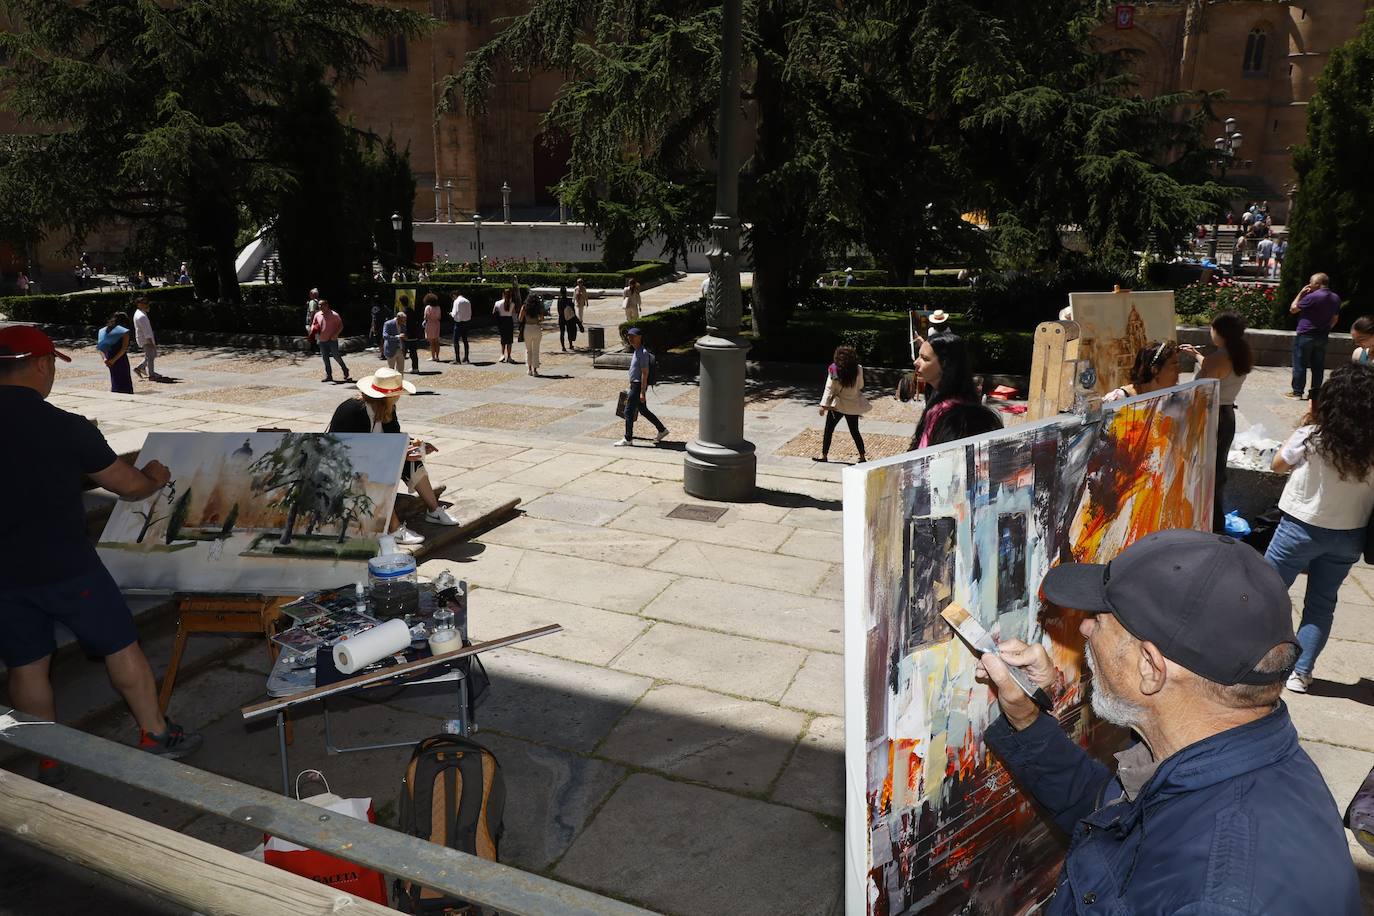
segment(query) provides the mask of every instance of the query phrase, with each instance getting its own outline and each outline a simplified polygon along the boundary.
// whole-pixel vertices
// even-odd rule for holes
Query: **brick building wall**
[[[1214,106],[1219,118],[1235,117],[1244,138],[1237,165],[1228,172],[1227,182],[1245,187],[1253,200],[1268,199],[1279,220],[1285,219],[1295,185],[1290,148],[1306,141],[1306,107],[1330,52],[1354,35],[1372,3],[1366,0],[1164,0],[1133,4],[1133,28],[1119,29],[1115,21],[1105,22],[1095,33],[1106,49],[1129,51],[1141,94],[1150,96],[1172,91],[1225,90],[1228,96]]]

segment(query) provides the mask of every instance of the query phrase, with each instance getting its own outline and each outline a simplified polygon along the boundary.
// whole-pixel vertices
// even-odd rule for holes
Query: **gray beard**
[[[1132,703],[1112,693],[1107,689],[1090,646],[1085,643],[1085,655],[1089,669],[1093,675],[1091,707],[1097,717],[1113,724],[1127,728],[1134,728],[1143,720],[1145,711],[1143,707]]]

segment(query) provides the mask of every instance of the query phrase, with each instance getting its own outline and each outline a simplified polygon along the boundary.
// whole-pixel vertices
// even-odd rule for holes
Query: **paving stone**
[[[482,654],[483,662],[493,684],[490,693],[475,711],[480,735],[487,730],[581,753],[590,753],[625,713],[650,687],[653,679],[510,648]],[[453,704],[444,697],[415,697],[403,693],[390,705],[424,714],[446,717]]]
[[[489,732],[479,733],[477,738],[492,750],[500,761],[507,788],[507,800],[504,818],[505,830],[500,849],[502,863],[527,871],[543,871],[566,852],[593,812],[625,774],[624,768],[605,761]]]
[[[795,745],[806,716],[757,701],[743,700],[685,686],[661,685],[648,692],[596,750],[599,755],[718,787],[753,793],[764,792],[772,782]]]
[[[686,575],[707,577],[741,585],[750,585],[808,595],[812,593],[830,572],[830,564],[771,553],[693,541],[679,541],[650,564],[649,568]]]
[[[821,716],[813,719],[772,793],[771,798],[776,801],[839,818],[845,815],[844,780],[844,720],[838,717]]]
[[[614,459],[604,456],[570,453],[553,458],[511,475],[509,479],[517,483],[527,483],[552,489],[558,489],[573,481],[610,463]],[[524,460],[528,455],[521,455]],[[583,494],[591,496],[599,494]]]
[[[768,641],[838,652],[843,650],[842,623],[842,606],[835,601],[767,589],[696,578],[682,578],[673,584],[641,612],[647,617],[738,634]]]
[[[601,526],[611,521],[629,508],[624,502],[593,497],[552,493],[535,499],[523,506],[526,515],[538,518],[589,526]]]
[[[797,528],[778,549],[778,553],[841,564],[843,560],[843,539],[840,533],[807,528]]]
[[[525,450],[519,446],[490,442],[480,442],[452,450],[442,450],[426,458],[426,463],[465,468],[484,468],[491,467],[499,469],[505,461]]]
[[[612,667],[664,680],[704,687],[721,692],[775,702],[780,700],[804,660],[805,650],[660,622],[634,642],[612,663]]]
[[[776,550],[788,535],[787,529],[781,526],[743,520],[708,523],[667,517],[668,506],[635,506],[612,521],[609,527],[708,543],[770,551]]]
[[[842,890],[843,837],[809,815],[702,787],[678,783],[647,774],[635,774],[618,788],[555,869],[555,876],[596,889],[630,895],[636,902],[662,913],[709,916],[747,911],[752,916],[790,916],[836,912]]]
[[[1323,736],[1334,742],[1374,752],[1374,730],[1367,727],[1370,708],[1374,706],[1374,677],[1369,668],[1369,645],[1348,641],[1335,640],[1328,642],[1317,662],[1314,680],[1306,696],[1285,691],[1284,697],[1300,736]]]
[[[680,460],[671,464],[663,462],[643,460],[636,458],[622,458],[606,466],[603,470],[612,473],[654,478],[660,480],[675,480],[681,483],[683,476],[682,466]]]
[[[838,533],[842,532],[843,524],[843,518],[842,511],[804,507],[791,510],[782,520],[782,524]]]
[[[676,542],[669,538],[635,532],[573,524],[526,516],[517,517],[484,534],[483,541],[629,566],[644,566]]]
[[[563,627],[562,632],[521,644],[525,650],[593,664],[606,665],[650,625],[642,617],[541,598],[488,589],[477,589],[472,592],[469,607],[469,628],[473,639],[487,639],[557,623]]]
[[[571,495],[586,496],[628,500],[642,490],[654,485],[653,479],[644,477],[607,473],[604,469],[582,474],[559,488],[559,492]]]
[[[844,597],[844,573],[842,565],[835,565],[814,592],[815,596],[843,602]]]
[[[524,550],[522,561],[504,588],[510,591],[572,602],[586,606],[635,613],[647,604],[672,582],[674,577],[661,572],[622,567],[600,562]]]
[[[428,556],[419,566],[417,570],[421,576],[434,577],[444,570],[448,570],[458,579],[468,581],[471,586],[495,589],[507,588],[525,551],[482,541],[458,541],[443,547]]]
[[[783,705],[831,715],[842,715],[844,690],[843,673],[843,656],[826,652],[813,652],[808,656],[782,700]]]

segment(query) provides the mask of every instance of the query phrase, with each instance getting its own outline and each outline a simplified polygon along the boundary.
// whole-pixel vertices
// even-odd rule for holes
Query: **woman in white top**
[[[515,316],[517,308],[515,298],[511,290],[507,289],[503,293],[502,299],[493,306],[492,312],[495,318],[499,334],[501,356],[499,362],[509,363],[513,362],[511,353],[514,337]]]
[[[1292,472],[1279,502],[1283,515],[1265,554],[1289,587],[1304,568],[1308,574],[1301,623],[1296,636],[1303,650],[1286,685],[1295,692],[1306,692],[1312,679],[1315,663],[1331,631],[1340,586],[1366,546],[1367,527],[1374,507],[1374,366],[1353,364],[1336,371],[1323,386],[1307,423],[1292,434],[1272,462],[1275,472]]]
[[[589,298],[588,292],[583,278],[577,278],[574,294],[574,303],[576,307],[577,315],[579,322],[585,324],[585,312],[588,304]]]
[[[871,405],[862,393],[864,385],[863,371],[858,361],[855,349],[851,346],[840,346],[835,351],[832,363],[829,367],[825,388],[820,403],[820,413],[826,416],[823,438],[822,455],[812,460],[822,462],[828,461],[828,455],[835,430],[841,418],[845,420],[858,452],[859,463],[865,462],[865,445],[859,430],[859,417],[871,410]]]
[[[627,322],[637,322],[640,316],[641,298],[639,280],[631,279],[622,292],[622,304]]]
[[[545,309],[542,299],[531,289],[520,311],[518,320],[523,330],[523,339],[526,350],[527,375],[538,376],[541,362],[540,354],[542,338],[542,321],[545,316]]]
[[[1214,500],[1213,530],[1221,535],[1225,533],[1225,511],[1223,501],[1227,472],[1227,458],[1236,431],[1235,402],[1247,376],[1253,367],[1253,356],[1251,348],[1245,337],[1246,324],[1235,312],[1221,312],[1211,322],[1211,340],[1216,349],[1204,358],[1194,378],[1201,379],[1214,378],[1220,381],[1220,406],[1218,418]]]

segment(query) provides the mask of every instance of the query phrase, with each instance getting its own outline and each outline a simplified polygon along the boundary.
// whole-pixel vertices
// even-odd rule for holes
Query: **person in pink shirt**
[[[326,299],[320,299],[317,310],[313,316],[310,330],[315,336],[325,366],[325,376],[320,382],[325,383],[333,383],[331,358],[337,362],[342,370],[344,382],[352,382],[349,371],[340,354],[339,341],[343,325],[342,317],[330,305]]]
[[[429,349],[431,361],[438,361],[440,357],[440,338],[442,315],[437,295],[430,293],[424,297],[423,327],[426,340]]]

